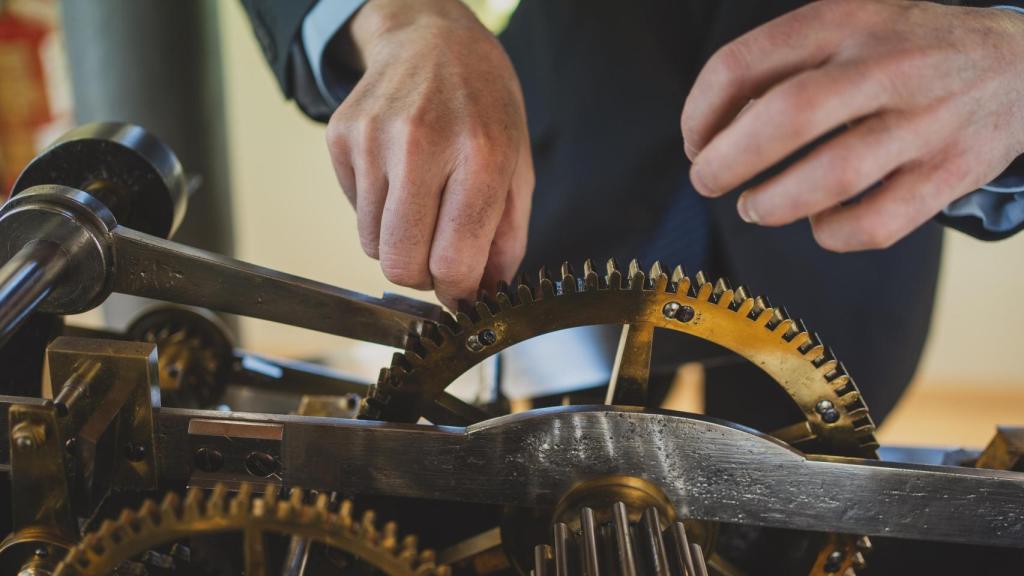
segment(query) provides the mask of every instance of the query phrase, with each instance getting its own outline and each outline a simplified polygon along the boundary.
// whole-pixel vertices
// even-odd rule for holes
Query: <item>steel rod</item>
[[[54,283],[64,270],[67,264],[67,257],[58,245],[50,242],[33,242],[26,245],[0,269],[0,346],[3,346],[10,337],[14,333],[50,292]]]

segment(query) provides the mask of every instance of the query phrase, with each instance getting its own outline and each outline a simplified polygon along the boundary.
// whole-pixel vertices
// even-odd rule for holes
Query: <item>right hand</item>
[[[420,289],[434,289],[441,302],[453,309],[459,300],[473,300],[481,286],[492,289],[498,280],[511,280],[524,255],[534,176],[523,98],[516,73],[499,42],[459,0],[370,0],[350,22],[352,61],[366,73],[329,121],[326,139],[338,181],[356,211],[362,249],[378,260],[388,281]]]

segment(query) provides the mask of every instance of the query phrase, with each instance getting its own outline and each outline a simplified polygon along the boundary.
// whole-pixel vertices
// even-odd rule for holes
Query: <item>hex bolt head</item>
[[[675,318],[681,307],[680,303],[672,301],[666,304],[663,308],[663,314],[666,318],[671,319]]]
[[[684,305],[679,310],[676,315],[676,319],[684,323],[690,322],[695,316],[695,311],[693,307]]]
[[[219,451],[210,448],[202,447],[197,450],[194,454],[194,462],[197,468],[205,472],[216,472],[222,468],[224,461],[223,455]]]
[[[830,410],[834,410],[834,404],[830,400],[824,399],[816,403],[815,409],[818,414],[823,414]]]

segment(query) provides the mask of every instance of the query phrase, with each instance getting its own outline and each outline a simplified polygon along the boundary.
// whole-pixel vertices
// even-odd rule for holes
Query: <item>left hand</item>
[[[1024,15],[1000,9],[951,7],[909,0],[827,0],[810,4],[755,29],[720,49],[702,70],[686,102],[681,121],[687,154],[693,162],[691,180],[703,196],[722,196],[832,130],[847,127],[778,174],[742,193],[736,207],[745,221],[777,227],[809,216],[817,242],[824,248],[839,252],[888,247],[934,216],[949,203],[997,177],[1024,149]]]

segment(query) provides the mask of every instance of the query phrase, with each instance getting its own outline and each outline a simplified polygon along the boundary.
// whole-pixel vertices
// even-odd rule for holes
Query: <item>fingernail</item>
[[[700,194],[704,196],[712,196],[716,194],[710,186],[708,186],[701,174],[701,170],[696,163],[694,164],[691,170],[691,181],[693,185]]]
[[[756,214],[750,207],[746,194],[741,194],[737,201],[737,210],[740,217],[747,223],[758,224],[758,219]]]

